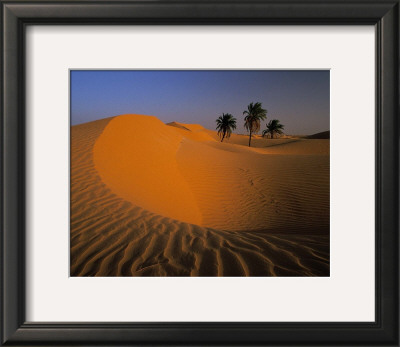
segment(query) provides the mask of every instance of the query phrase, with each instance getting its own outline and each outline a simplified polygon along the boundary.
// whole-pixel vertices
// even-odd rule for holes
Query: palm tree
[[[223,142],[224,138],[229,138],[232,132],[232,130],[236,129],[236,118],[234,118],[231,114],[227,113],[223,113],[223,115],[219,117],[216,121],[217,125],[216,129],[218,130],[218,134],[221,138],[221,142]]]
[[[274,120],[270,120],[268,124],[266,125],[267,129],[263,131],[262,135],[263,137],[268,134],[270,134],[272,140],[274,136],[274,134],[279,134],[279,135],[283,134],[284,125],[280,123],[280,121],[276,119],[272,119]]]
[[[254,104],[253,102],[248,105],[248,109],[243,112],[245,122],[244,124],[245,128],[249,131],[249,148],[251,144],[251,138],[253,133],[257,133],[260,129],[260,124],[261,120],[265,120],[267,112],[268,111],[262,108],[262,103],[258,102]]]

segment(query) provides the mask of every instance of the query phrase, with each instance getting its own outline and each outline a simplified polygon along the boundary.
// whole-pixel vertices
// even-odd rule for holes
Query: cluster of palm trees
[[[267,110],[262,108],[262,104],[259,102],[253,103],[253,102],[248,105],[247,110],[243,111],[244,119],[244,126],[249,133],[249,148],[251,144],[252,135],[257,133],[260,129],[261,121],[266,120]],[[230,113],[224,113],[216,120],[218,133],[223,143],[224,138],[229,138],[233,130],[236,129],[236,119]],[[263,131],[262,136],[268,136],[272,139],[277,135],[283,134],[284,125],[281,124],[279,120],[273,119],[266,125],[266,129]]]

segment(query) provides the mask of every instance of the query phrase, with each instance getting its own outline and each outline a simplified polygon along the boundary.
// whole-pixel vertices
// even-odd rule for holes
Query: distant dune
[[[155,117],[139,115],[124,115],[71,127],[71,276],[329,276],[329,140],[287,139],[268,139],[255,136],[249,149],[248,136],[232,134],[231,138],[221,143],[216,132],[193,124],[170,123],[166,125]]]
[[[325,131],[323,132],[317,133],[306,137],[306,138],[311,139],[330,139],[330,131]]]

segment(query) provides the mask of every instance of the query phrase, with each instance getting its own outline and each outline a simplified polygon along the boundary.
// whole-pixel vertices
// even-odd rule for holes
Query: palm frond
[[[276,119],[272,119],[274,120],[270,120],[262,134],[263,137],[268,134],[270,134],[272,139],[275,134],[279,134],[279,135],[283,134],[284,125],[280,123],[280,121]]]
[[[236,129],[236,118],[234,118],[231,114],[227,113],[223,113],[216,121],[217,125],[216,129],[218,130],[218,134],[220,137],[222,142],[225,137],[229,138],[232,132],[232,130]]]
[[[267,110],[262,108],[262,104],[259,102],[253,103],[255,102],[251,102],[243,113],[243,115],[246,115],[244,119],[244,126],[249,132],[253,133],[257,133],[260,129],[260,122],[265,119],[267,114]]]

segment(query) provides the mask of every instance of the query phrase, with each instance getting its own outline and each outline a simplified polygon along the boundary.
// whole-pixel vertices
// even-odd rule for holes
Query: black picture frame
[[[398,236],[399,160],[399,126],[398,122],[399,96],[399,1],[356,0],[346,1],[282,1],[246,0],[208,1],[151,1],[135,0],[109,1],[93,0],[33,1],[1,0],[1,140],[2,145],[1,174],[1,344],[6,345],[85,345],[108,346],[141,345],[330,345],[399,346],[399,240]],[[165,323],[36,323],[26,322],[25,315],[25,181],[28,174],[25,169],[25,59],[25,27],[31,24],[82,24],[86,25],[169,24],[188,25],[193,24],[250,24],[254,25],[283,24],[375,25],[376,34],[376,226],[376,321],[369,323],[356,322],[270,323],[199,323],[187,322]]]

